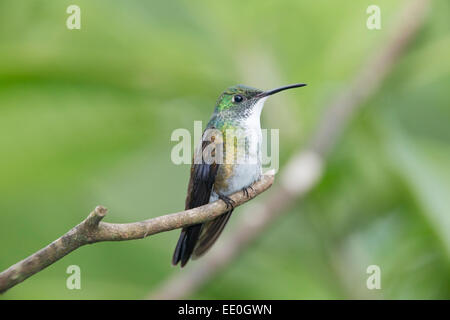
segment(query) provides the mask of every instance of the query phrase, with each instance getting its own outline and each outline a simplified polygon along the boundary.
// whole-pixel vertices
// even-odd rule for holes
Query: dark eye
[[[238,103],[242,102],[244,99],[245,98],[241,95],[237,95],[233,96],[233,102]]]

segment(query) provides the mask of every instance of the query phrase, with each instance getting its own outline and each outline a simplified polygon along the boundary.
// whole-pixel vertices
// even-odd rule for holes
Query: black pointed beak
[[[259,95],[258,94],[258,98],[263,98],[285,90],[294,88],[303,87],[307,85],[303,83],[298,83],[300,84],[294,84],[285,86],[267,91],[264,92]]]

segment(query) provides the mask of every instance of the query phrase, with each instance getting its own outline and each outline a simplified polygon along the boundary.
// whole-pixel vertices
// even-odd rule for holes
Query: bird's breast
[[[262,173],[261,162],[261,134],[260,130],[255,132],[249,132],[248,130],[244,130],[238,138],[240,142],[232,144],[234,148],[230,148],[230,144],[224,148],[224,163],[220,164],[215,180],[211,197],[211,201],[217,200],[217,192],[227,196],[249,186],[259,179]]]

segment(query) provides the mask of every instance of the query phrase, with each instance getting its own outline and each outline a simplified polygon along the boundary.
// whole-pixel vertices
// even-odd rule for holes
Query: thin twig
[[[183,270],[177,270],[175,274],[149,294],[148,299],[180,299],[194,293],[230,263],[277,218],[283,214],[297,200],[302,198],[319,182],[324,166],[325,157],[334,147],[340,134],[358,109],[362,107],[364,102],[377,91],[382,82],[392,70],[395,63],[410,43],[425,20],[429,0],[417,0],[415,1],[406,1],[398,20],[399,24],[383,47],[376,51],[376,53],[360,71],[346,90],[333,100],[312,138],[310,145],[305,151],[300,151],[294,155],[285,167],[279,180],[279,184],[273,187],[271,193],[261,204],[253,202],[242,216],[235,229],[208,253],[203,259]]]
[[[44,248],[0,273],[0,294],[59,260],[66,255],[84,245],[105,241],[121,241],[139,239],[162,232],[168,231],[211,220],[219,216],[228,210],[227,206],[224,202],[219,200],[210,204],[176,213],[165,215],[139,222],[123,224],[117,224],[101,222],[108,210],[101,206],[97,206],[93,212],[82,222],[65,234]],[[252,185],[254,191],[247,195],[240,191],[230,196],[236,207],[252,199],[266,190],[271,186],[274,180],[274,173],[268,173]]]

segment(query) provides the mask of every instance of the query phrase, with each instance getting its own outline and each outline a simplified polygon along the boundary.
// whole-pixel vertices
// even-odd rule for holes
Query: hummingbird
[[[243,85],[238,85],[228,88],[219,96],[212,115],[202,135],[201,143],[199,143],[190,172],[190,176],[185,204],[185,209],[192,209],[220,199],[226,203],[228,211],[213,220],[183,228],[172,257],[172,265],[180,263],[181,267],[185,266],[191,257],[195,259],[203,255],[217,240],[229,220],[234,208],[234,202],[229,196],[241,190],[248,197],[252,184],[260,179],[262,174],[261,153],[262,135],[260,121],[261,113],[266,99],[273,94],[289,89],[306,86],[306,84],[300,83],[285,86],[271,90],[265,91]],[[233,135],[229,138],[230,130]]]

